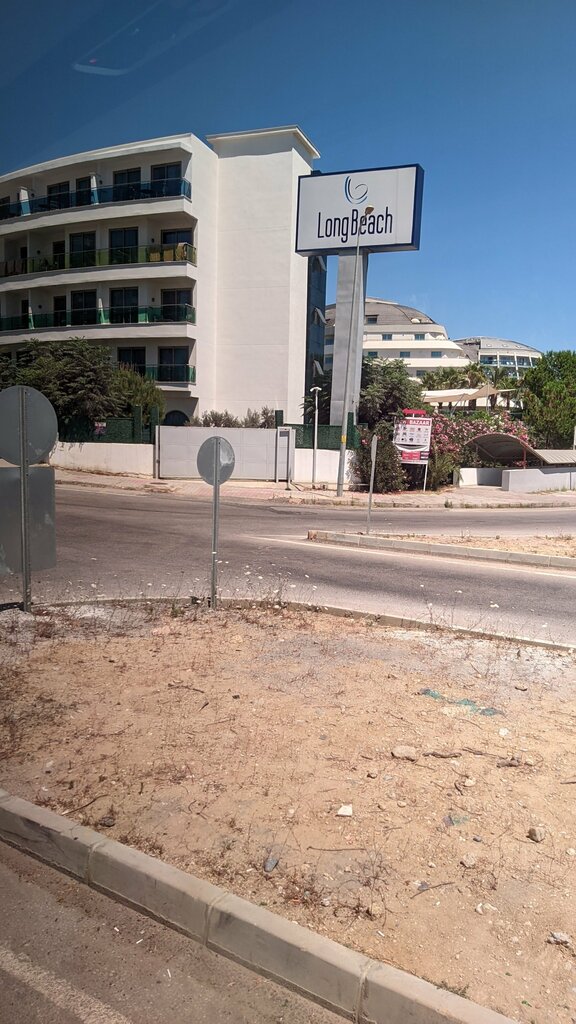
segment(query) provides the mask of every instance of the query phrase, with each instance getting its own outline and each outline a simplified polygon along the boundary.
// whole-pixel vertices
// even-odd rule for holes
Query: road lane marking
[[[544,575],[574,581],[576,580],[576,571],[569,568],[562,571],[549,571],[547,567],[535,565],[525,566],[520,563],[512,563],[464,557],[422,554],[417,552],[394,549],[362,548],[351,545],[343,545],[324,541],[320,542],[315,542],[307,540],[294,540],[287,537],[268,537],[258,536],[251,539],[268,542],[305,547],[312,545],[314,550],[319,552],[325,549],[364,555],[392,556],[393,557],[408,556],[413,560],[419,560],[429,563],[440,561],[463,566],[471,563],[482,568],[512,571],[522,573]]]
[[[130,1024],[127,1018],[95,998],[75,988],[63,979],[54,975],[25,958],[15,955],[10,949],[0,946],[0,970],[22,982],[61,1009],[72,1013],[84,1024]]]

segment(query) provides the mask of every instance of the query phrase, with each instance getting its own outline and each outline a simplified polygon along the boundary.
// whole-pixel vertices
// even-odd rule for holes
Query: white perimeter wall
[[[530,493],[552,490],[576,490],[576,466],[570,467],[541,467],[522,469],[507,469],[502,471],[502,490],[511,492]]]
[[[339,457],[339,451],[323,450],[319,449],[317,453],[316,484],[337,484]],[[313,451],[308,449],[296,449],[294,457],[294,474],[293,479],[295,483],[312,483],[312,473]],[[348,451],[345,473],[345,482],[349,484],[353,476],[350,469],[353,453]]]
[[[454,471],[453,476],[453,486],[501,486],[503,470],[501,468],[485,467],[474,468],[470,467],[463,467]]]
[[[132,444],[95,442],[58,442],[50,458],[52,467],[90,472],[149,476],[153,476],[154,462],[154,446],[150,444]]]

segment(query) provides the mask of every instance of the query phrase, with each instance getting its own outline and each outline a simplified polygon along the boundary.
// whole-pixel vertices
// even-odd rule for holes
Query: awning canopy
[[[469,442],[485,458],[508,465],[521,462],[532,465],[576,465],[576,450],[568,449],[561,450],[535,449],[514,435],[503,433],[492,433],[477,436]]]
[[[423,391],[422,396],[424,402],[430,405],[449,404],[454,406],[467,404],[471,401],[477,401],[480,399],[486,399],[501,393],[501,389],[497,389],[488,384],[478,388],[465,388],[434,390],[427,390]]]

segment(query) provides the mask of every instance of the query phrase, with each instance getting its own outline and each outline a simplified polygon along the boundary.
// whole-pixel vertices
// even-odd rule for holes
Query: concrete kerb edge
[[[363,619],[400,629],[415,629],[432,632],[439,632],[443,631],[479,639],[502,641],[524,646],[535,647],[572,654],[576,653],[576,644],[568,644],[536,638],[480,630],[427,620],[422,620],[385,613],[377,613],[326,605],[320,605],[304,602],[284,600],[275,603],[265,599],[251,599],[219,598],[218,607],[233,608],[290,608],[356,619]],[[201,605],[206,603],[206,598],[139,598],[108,598],[97,600],[48,602],[34,606],[48,608],[68,608],[119,603],[124,604],[151,604],[187,606],[191,604]]]
[[[415,1024],[513,1024],[512,1020],[395,968],[373,960],[148,855],[106,838],[53,812],[0,790],[0,839],[17,848],[153,918],[217,952],[358,1024],[369,1020],[375,1024],[401,1024],[409,1019]],[[72,839],[79,854],[66,864],[60,855]],[[29,849],[31,834],[34,838],[33,849]],[[74,865],[85,865],[80,871]]]
[[[370,550],[381,550],[402,551],[462,559],[472,559],[524,565],[565,568],[576,570],[576,558],[543,554],[526,554],[522,552],[500,551],[498,549],[482,548],[397,539],[357,534],[338,533],[334,531],[308,530],[308,540],[315,543],[329,543],[348,547],[356,546]]]

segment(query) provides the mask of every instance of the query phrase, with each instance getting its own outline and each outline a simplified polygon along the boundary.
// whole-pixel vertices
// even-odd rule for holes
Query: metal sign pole
[[[428,460],[426,460],[425,467],[424,481],[423,488],[423,492],[427,491],[426,490],[427,477],[428,469]]]
[[[371,466],[367,515],[366,534],[370,533],[372,503],[376,462],[376,458],[378,441],[378,437],[375,433],[372,438],[371,445]]]
[[[20,448],[20,499],[21,521],[21,549],[23,612],[31,612],[31,589],[29,499],[29,473],[27,423],[27,392],[23,386],[19,393],[19,426]]]
[[[218,538],[219,512],[220,482],[220,438],[216,436],[214,447],[213,502],[212,543],[211,598],[211,608],[215,611],[217,604],[217,560]]]

